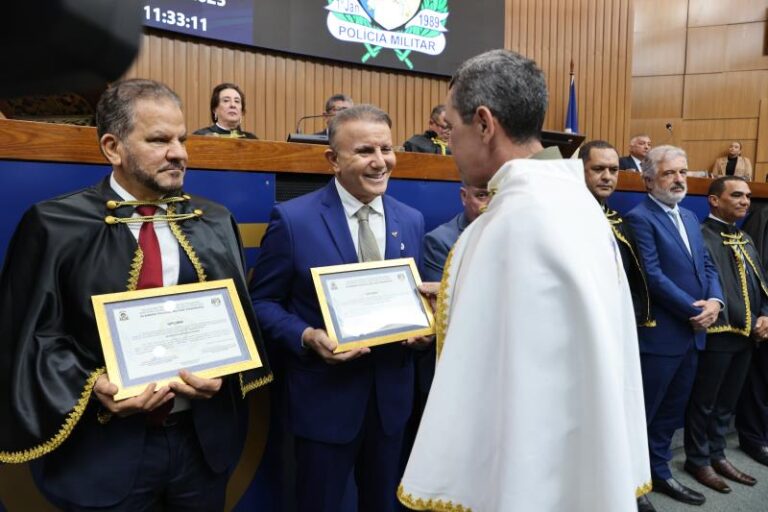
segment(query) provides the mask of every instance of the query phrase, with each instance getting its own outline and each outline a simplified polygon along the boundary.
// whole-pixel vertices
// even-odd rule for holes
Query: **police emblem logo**
[[[369,16],[378,24],[386,30],[394,30],[404,25],[416,15],[421,4],[421,0],[359,0],[360,4]]]

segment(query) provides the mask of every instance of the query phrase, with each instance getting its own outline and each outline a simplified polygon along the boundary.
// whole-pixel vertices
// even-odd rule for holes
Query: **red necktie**
[[[139,233],[138,243],[143,253],[143,261],[137,285],[138,289],[163,287],[163,275],[161,253],[158,239],[152,221],[147,221],[142,224]],[[174,399],[172,399],[147,414],[146,421],[149,426],[162,426],[173,408]],[[150,205],[136,206],[137,213],[142,216],[154,216],[158,207]]]
[[[140,229],[138,242],[143,254],[143,262],[137,285],[138,289],[161,287],[163,286],[163,274],[161,254],[158,240],[152,220],[143,223]],[[151,217],[155,215],[158,206],[144,205],[135,208],[139,215]]]

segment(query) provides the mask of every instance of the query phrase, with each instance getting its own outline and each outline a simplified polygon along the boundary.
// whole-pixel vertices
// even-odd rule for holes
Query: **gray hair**
[[[325,112],[328,113],[330,112],[334,105],[334,103],[342,101],[352,104],[354,103],[351,97],[342,93],[332,95],[328,98],[325,104]]]
[[[159,100],[165,99],[173,102],[181,109],[182,103],[178,95],[167,86],[157,81],[144,79],[128,79],[113,83],[101,96],[97,104],[96,115],[97,134],[100,140],[107,133],[113,134],[119,139],[123,139],[133,130],[134,118],[134,107],[137,101],[142,99]]]
[[[339,127],[348,122],[365,120],[370,122],[386,124],[390,129],[392,126],[392,121],[388,114],[374,105],[366,104],[360,104],[338,112],[330,121],[328,127],[328,132],[329,146],[336,151],[335,141]]]
[[[641,134],[637,134],[631,137],[630,142],[630,144],[634,144],[637,139],[642,138],[646,138],[650,139],[651,137],[647,134],[643,133],[639,133]]]
[[[544,75],[535,62],[515,52],[500,49],[483,53],[464,62],[459,68],[449,84],[452,94],[452,103],[466,125],[470,123],[479,107],[484,106],[497,118],[507,135],[516,142],[521,143],[539,139],[547,107],[547,89]]]
[[[659,164],[667,160],[679,157],[684,157],[687,161],[687,153],[681,148],[670,145],[663,145],[652,148],[649,152],[641,163],[642,172],[644,177],[653,178],[655,177]]]

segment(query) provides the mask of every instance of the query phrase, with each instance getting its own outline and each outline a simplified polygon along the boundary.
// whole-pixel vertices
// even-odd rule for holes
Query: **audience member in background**
[[[632,136],[629,147],[630,154],[626,156],[621,157],[619,161],[619,166],[620,170],[624,170],[636,172],[641,172],[641,163],[651,148],[651,141],[650,136],[643,134]]]
[[[221,83],[214,88],[211,96],[210,107],[212,125],[195,131],[193,135],[200,135],[235,138],[258,139],[253,133],[243,131],[241,127],[242,118],[246,111],[245,97],[241,89],[234,83]]]
[[[753,176],[752,169],[752,164],[748,158],[741,156],[742,148],[741,141],[734,141],[730,143],[726,156],[720,157],[714,163],[711,170],[712,177],[715,178],[722,176],[739,176],[748,181],[752,181]]]
[[[404,143],[404,150],[408,152],[415,152],[436,154],[443,155],[450,155],[452,150],[448,147],[449,143],[451,129],[450,124],[446,122],[445,116],[446,109],[444,105],[438,105],[433,108],[431,112],[427,130],[422,134],[416,134]]]
[[[675,430],[683,426],[685,411],[695,376],[698,351],[704,348],[707,328],[716,320],[721,308],[723,298],[717,271],[705,247],[698,219],[693,212],[678,206],[687,193],[687,155],[682,149],[664,144],[649,151],[643,163],[643,177],[649,196],[624,217],[633,231],[641,261],[645,267],[651,300],[651,310],[656,327],[638,327],[652,479],[654,491],[664,493],[679,501],[699,505],[706,501],[703,495],[683,485],[673,477],[669,467],[671,441]]]
[[[587,187],[601,206],[611,226],[622,255],[623,264],[630,284],[637,323],[642,326],[651,327],[655,324],[651,315],[650,299],[643,265],[639,258],[631,229],[617,212],[608,207],[607,200],[613,193],[617,186],[619,171],[619,156],[617,150],[608,142],[601,140],[593,140],[582,145],[579,151],[579,156],[584,164],[584,174]]]
[[[725,303],[716,320],[707,330],[706,345],[700,353],[696,374],[686,415],[685,434],[686,470],[700,483],[722,493],[728,493],[732,490],[718,474],[736,482],[751,486],[757,481],[735,468],[725,457],[726,435],[750,364],[751,350],[755,341],[764,341],[768,335],[768,294],[760,257],[751,239],[734,224],[746,216],[751,202],[751,190],[742,177],[726,176],[711,182],[708,193],[710,215],[702,224],[702,234],[712,260],[718,270]]]
[[[768,467],[768,347],[765,343],[761,343],[752,349],[752,361],[738,403],[736,413],[736,428],[738,432],[740,448],[756,461]],[[743,225],[744,231],[752,237],[763,264],[768,260],[768,208],[758,204]]]
[[[323,135],[328,136],[328,128],[331,121],[335,115],[344,110],[351,108],[354,104],[354,103],[351,97],[345,94],[339,93],[340,94],[335,94],[328,98],[325,105],[323,116],[326,126],[323,130],[315,133],[315,135]]]

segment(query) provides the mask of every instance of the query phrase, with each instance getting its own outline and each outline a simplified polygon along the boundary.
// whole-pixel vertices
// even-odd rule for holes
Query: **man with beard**
[[[687,155],[682,149],[666,145],[651,149],[643,163],[643,177],[649,196],[624,217],[634,232],[639,253],[646,272],[652,306],[651,313],[656,321],[656,327],[638,327],[653,490],[667,494],[677,500],[696,505],[706,502],[703,495],[683,485],[672,476],[668,463],[671,458],[670,444],[675,430],[683,426],[685,410],[695,375],[698,351],[704,348],[707,328],[715,321],[722,305],[722,295],[717,272],[705,248],[698,221],[694,213],[678,206],[687,193]]]
[[[768,333],[768,293],[760,259],[751,238],[740,230],[735,223],[746,216],[751,202],[751,191],[744,179],[736,176],[726,176],[711,182],[708,193],[710,215],[702,224],[702,232],[710,255],[719,272],[725,300],[725,306],[714,323],[707,330],[706,347],[699,355],[697,371],[687,411],[685,433],[686,470],[702,484],[722,493],[728,493],[732,490],[719,475],[745,485],[754,486],[757,480],[735,468],[725,457],[726,435],[749,367],[754,341],[764,341]]]
[[[396,163],[389,116],[377,107],[363,104],[340,111],[329,122],[329,149],[324,153],[335,176],[326,187],[275,206],[256,262],[251,291],[254,306],[268,344],[285,357],[283,389],[285,420],[294,441],[296,456],[296,497],[299,512],[343,512],[349,476],[354,475],[359,511],[392,512],[397,508],[395,493],[401,470],[401,452],[406,424],[412,409],[414,386],[413,348],[427,346],[431,340],[423,338],[335,353],[336,343],[327,336],[311,272],[312,268],[361,262],[412,257],[419,265],[424,226],[422,213],[386,195],[389,177]]]
[[[0,462],[13,463],[39,460],[42,487],[67,510],[223,510],[228,472],[237,461],[243,438],[240,404],[245,393],[272,380],[266,364],[260,370],[225,378],[203,378],[182,369],[179,381],[159,388],[152,382],[138,396],[116,401],[117,386],[106,376],[91,295],[229,278],[234,281],[253,335],[258,336],[258,327],[248,299],[237,227],[230,213],[220,205],[181,192],[187,164],[185,124],[179,97],[165,85],[149,80],[128,80],[115,83],[101,96],[97,108],[97,130],[101,150],[112,166],[112,173],[95,186],[37,204],[25,214],[10,244],[0,279],[0,379]],[[265,355],[257,338],[263,363]]]
[[[579,158],[583,161],[585,182],[588,189],[601,206],[605,215],[609,222],[621,252],[623,264],[630,285],[637,324],[651,328],[655,323],[651,315],[649,294],[644,270],[638,256],[633,234],[617,211],[610,209],[607,204],[607,200],[613,193],[617,186],[619,171],[619,156],[615,148],[608,142],[601,140],[593,140],[582,145],[579,151]]]

